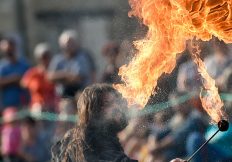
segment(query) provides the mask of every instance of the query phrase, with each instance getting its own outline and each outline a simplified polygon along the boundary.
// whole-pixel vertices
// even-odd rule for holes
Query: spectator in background
[[[3,39],[3,36],[1,32],[0,33],[0,43]],[[2,54],[2,50],[0,50],[0,60],[1,60],[3,55]]]
[[[59,39],[59,44],[62,50],[63,50],[62,54],[56,55],[52,60],[49,69],[49,79],[55,83],[56,83],[58,92],[62,97],[74,97],[76,92],[76,91],[80,90],[84,88],[91,83],[92,83],[93,75],[93,62],[88,58],[90,58],[86,51],[80,48],[78,40],[78,36],[76,32],[72,30],[67,30],[62,33]]]
[[[59,119],[60,119],[56,124],[55,135],[53,136],[53,140],[56,141],[61,140],[61,139],[68,130],[74,128],[76,122],[68,120],[69,119],[73,119],[69,116],[72,115],[76,114],[76,105],[74,101],[70,99],[66,98],[61,100],[58,107],[59,107]]]
[[[56,103],[55,85],[47,78],[47,72],[50,61],[51,54],[51,50],[48,44],[46,43],[40,43],[35,47],[34,54],[35,59],[37,63],[37,66],[30,68],[24,75],[21,81],[21,83],[22,87],[26,88],[29,90],[31,97],[31,107],[32,111],[55,111]]]
[[[191,60],[189,60],[189,61],[180,65],[179,70],[177,76],[177,88],[179,91],[183,91],[190,90],[188,91],[199,89],[199,88],[201,84],[200,80],[201,78],[198,72],[197,71],[197,67],[193,61]]]
[[[4,57],[0,64],[0,86],[2,93],[2,98],[1,98],[3,106],[4,107],[14,106],[19,107],[24,105],[28,103],[28,96],[27,91],[21,88],[19,83],[23,75],[27,70],[29,67],[27,63],[23,60],[18,58],[16,54],[16,44],[14,40],[10,38],[6,38],[8,39],[3,39],[0,43],[0,49],[2,50]]]
[[[180,118],[181,122],[177,122],[175,123],[180,125],[176,126],[175,125],[175,130],[171,129],[171,127],[169,133],[165,130],[167,134],[165,135],[164,136],[164,132],[156,132],[154,135],[154,140],[155,138],[153,149],[152,147],[152,152],[156,157],[156,154],[161,155],[162,153],[164,161],[168,161],[173,158],[178,156],[182,157],[186,156],[187,153],[185,148],[186,146],[186,142],[189,136],[190,135],[194,132],[196,132],[203,133],[205,129],[206,125],[204,120],[202,120],[202,114],[195,110],[191,102],[187,101],[183,102],[178,104],[180,105],[174,107],[177,114]],[[181,102],[176,98],[182,97],[182,92],[179,96],[178,92],[177,95],[172,97],[171,102],[176,104],[176,103]]]
[[[13,107],[7,107],[3,112],[3,122],[4,122],[1,134],[1,152],[3,157],[3,161],[6,162],[20,162],[19,152],[21,144],[21,136],[20,127],[19,123],[17,119],[17,109]]]
[[[2,51],[0,46],[0,63],[1,61],[1,60],[3,56]],[[0,34],[0,43],[2,41],[3,37],[1,31]],[[0,100],[0,109],[3,107],[2,102],[2,100]],[[0,89],[0,99],[1,97],[2,99],[2,94],[1,93],[2,93]]]
[[[48,148],[46,148],[46,144],[48,141],[43,140],[40,136],[40,132],[38,132],[36,122],[33,118],[29,117],[26,117],[22,122],[21,128],[22,138],[22,143],[20,149],[19,154],[22,159],[22,161],[27,162],[44,162],[49,161],[50,157]]]
[[[186,56],[187,58],[186,62],[180,64],[177,76],[177,88],[179,92],[184,91],[182,92],[189,91],[195,91],[199,89],[201,85],[201,77],[199,73],[198,72],[196,64],[193,61],[190,56]],[[191,54],[192,50],[192,46],[190,41],[186,41],[186,50],[185,52],[189,55]]]
[[[220,83],[221,90],[223,90],[225,92],[232,92],[232,61],[231,64],[226,68],[218,79],[218,80]]]
[[[214,51],[213,55],[211,55],[205,58],[205,64],[208,72],[212,78],[216,79],[216,84],[220,83],[220,77],[223,73],[226,68],[230,65],[232,61],[232,57],[230,53],[230,50],[227,44],[224,43],[226,42],[221,41],[216,38],[215,38],[213,42],[213,45]],[[218,86],[223,86],[221,85],[220,85]]]
[[[135,54],[136,53],[135,50],[135,46],[134,48],[132,41],[133,43],[133,41],[125,39],[125,41],[124,39],[120,45],[119,53],[116,61],[117,66],[120,67],[126,64],[128,64]]]
[[[223,42],[216,39],[215,41],[214,39],[214,48],[215,52],[214,55],[210,56],[205,60],[206,62],[207,70],[211,76],[215,79],[216,79],[216,83],[220,91],[227,91],[226,86],[228,85],[226,84],[225,83],[227,78],[231,71],[232,65],[232,59],[231,50],[228,45]]]
[[[120,81],[120,77],[118,75],[118,70],[119,70],[116,64],[116,61],[119,54],[119,45],[115,43],[111,42],[107,44],[106,44],[103,48],[102,52],[104,57],[106,58],[107,64],[103,73],[103,75],[101,81],[107,83],[119,83]]]

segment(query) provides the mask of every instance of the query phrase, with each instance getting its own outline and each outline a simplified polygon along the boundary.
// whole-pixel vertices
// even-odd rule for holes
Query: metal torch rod
[[[190,162],[193,157],[207,144],[220,130],[218,129],[205,143],[201,145],[201,147],[193,153],[191,157],[190,156],[188,160],[186,161],[189,162]]]

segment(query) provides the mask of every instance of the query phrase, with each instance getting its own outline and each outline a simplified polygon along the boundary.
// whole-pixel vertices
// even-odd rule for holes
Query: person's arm
[[[79,74],[76,74],[68,73],[65,79],[65,80],[67,84],[71,84],[78,83],[82,81],[84,77]]]
[[[67,84],[71,84],[79,82],[83,79],[82,78],[80,75],[76,75],[68,72],[60,71],[57,71],[53,72],[49,72],[48,75],[48,79],[53,82],[62,81],[63,81]]]
[[[51,71],[53,72],[48,72],[48,79],[53,82],[62,81],[60,80],[65,80],[67,77],[67,73],[63,71]]]
[[[172,136],[168,136],[166,137],[162,140],[159,142],[157,142],[155,148],[154,147],[153,152],[158,152],[156,151],[162,150],[173,145],[174,143],[174,138],[173,140]]]
[[[8,86],[14,84],[19,84],[20,80],[21,80],[21,76],[15,75],[11,75],[13,76],[0,77],[0,87]]]
[[[47,76],[48,79],[53,82],[61,81],[65,80],[65,79],[67,76],[67,72],[66,72],[59,67],[59,65],[62,61],[62,58],[61,60],[60,55],[55,56],[53,59],[52,59],[48,69]]]
[[[34,72],[32,70],[28,70],[22,77],[20,81],[20,83],[21,87],[25,88],[29,88],[29,85]]]
[[[50,81],[54,82],[58,82],[61,81],[65,83],[66,84],[76,83],[80,81],[78,80],[81,80],[80,74],[78,73],[75,74],[70,72],[66,71],[59,67],[60,63],[61,62],[62,62],[59,57],[60,56],[53,58],[53,59],[50,64],[49,69],[47,73],[47,77]],[[78,69],[79,68],[75,69],[78,70]]]

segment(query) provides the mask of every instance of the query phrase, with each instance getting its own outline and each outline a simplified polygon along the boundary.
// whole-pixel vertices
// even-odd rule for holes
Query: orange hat
[[[17,108],[15,107],[7,107],[3,112],[3,122],[6,123],[12,122],[16,120],[17,120]]]

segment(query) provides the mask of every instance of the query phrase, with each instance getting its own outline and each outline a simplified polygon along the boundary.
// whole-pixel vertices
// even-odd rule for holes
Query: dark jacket
[[[84,152],[84,155],[87,162],[138,162],[135,160],[133,160],[126,156],[121,146],[117,137],[110,134],[104,133],[103,134],[99,133],[94,133],[92,132],[87,139],[86,143],[90,145],[89,146],[88,148],[87,146]],[[71,150],[70,148],[67,155],[67,160],[62,161],[68,146],[72,140],[73,138],[74,130],[69,130],[66,134],[63,139],[55,144],[52,148],[52,162],[76,162],[74,156],[75,158],[75,154],[76,150],[74,145]]]

